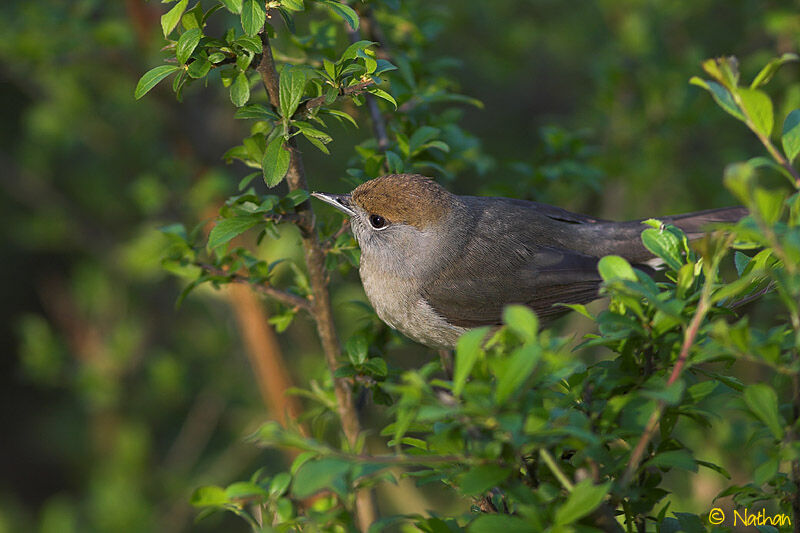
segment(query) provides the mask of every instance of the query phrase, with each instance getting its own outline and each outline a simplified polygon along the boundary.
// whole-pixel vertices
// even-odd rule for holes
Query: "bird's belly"
[[[372,273],[362,268],[360,272],[362,281],[367,297],[382,321],[417,342],[436,348],[453,348],[458,338],[467,329],[451,325],[426,302],[415,285],[385,273]]]

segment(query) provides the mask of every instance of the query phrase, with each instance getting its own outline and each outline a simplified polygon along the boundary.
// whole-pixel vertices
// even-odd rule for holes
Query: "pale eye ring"
[[[381,229],[385,228],[388,224],[385,218],[377,214],[373,214],[369,216],[369,221],[373,228],[377,229]]]

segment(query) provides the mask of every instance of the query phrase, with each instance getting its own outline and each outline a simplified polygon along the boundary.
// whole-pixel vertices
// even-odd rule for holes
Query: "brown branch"
[[[302,235],[302,243],[312,292],[311,307],[311,314],[315,321],[329,371],[333,376],[339,365],[340,353],[340,346],[334,323],[328,287],[328,281],[324,266],[325,254],[314,228],[314,215],[311,203],[307,200],[296,207],[296,213],[301,218],[298,222]],[[334,389],[337,402],[337,409],[343,431],[349,446],[354,450],[357,446],[361,429],[352,395],[352,390],[344,380],[333,377]],[[257,68],[272,105],[279,109],[280,103],[279,81],[267,32],[263,31],[261,36],[262,40],[262,56]],[[287,143],[291,158],[286,180],[290,191],[308,189],[302,160],[294,136]],[[360,529],[366,531],[375,520],[375,510],[370,490],[361,490],[356,495],[356,512]]]
[[[716,269],[716,264],[706,272],[706,280],[700,300],[693,316],[685,333],[679,357],[667,382],[667,388],[677,381],[688,358],[690,349],[695,340],[702,322],[710,307],[710,302],[712,285],[711,274]],[[659,426],[659,422],[667,403],[660,399],[656,409],[651,415],[640,439],[633,451],[622,479],[622,487],[627,486],[631,480],[639,465],[649,443],[652,439]]]
[[[238,274],[201,262],[193,263],[206,272],[213,275],[226,277],[230,281],[234,283],[240,283],[249,285],[250,287],[264,295],[274,299],[291,307],[305,310],[312,313],[312,303],[307,299],[276,288],[266,284],[253,282],[249,277]]]
[[[305,101],[300,105],[295,113],[295,116],[307,116],[312,110],[325,104],[327,97],[323,95]],[[375,81],[370,79],[339,90],[339,97],[345,97],[358,95],[363,93],[370,87],[375,85]],[[367,95],[368,99],[371,95]]]

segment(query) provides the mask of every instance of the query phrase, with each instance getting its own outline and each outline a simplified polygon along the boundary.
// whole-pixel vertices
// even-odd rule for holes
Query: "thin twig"
[[[337,402],[337,410],[345,437],[350,448],[355,449],[358,445],[361,430],[350,386],[344,380],[335,377],[341,353],[339,342],[334,322],[325,267],[325,253],[314,227],[314,215],[311,203],[307,200],[294,208],[300,219],[297,224],[301,230],[303,247],[311,288],[311,314],[315,321],[328,368],[333,378],[334,390]],[[278,110],[280,106],[279,80],[268,35],[266,31],[261,33],[262,44],[262,55],[257,68],[269,97],[270,103]],[[301,190],[308,191],[303,162],[294,136],[286,143],[290,154],[290,163],[286,178],[290,191]],[[360,529],[365,532],[375,520],[375,509],[370,490],[361,490],[356,495],[356,512]]]
[[[313,308],[310,300],[279,289],[267,284],[255,282],[248,277],[201,262],[193,263],[206,272],[216,276],[225,276],[230,282],[246,284],[253,289],[269,297],[279,301],[291,307],[302,309],[311,313]]]
[[[685,333],[679,357],[667,382],[667,388],[677,381],[688,358],[689,352],[695,340],[702,322],[710,308],[710,303],[712,288],[712,275],[716,268],[716,264],[706,272],[706,279],[700,301]],[[658,428],[660,419],[666,406],[664,401],[660,400],[656,408],[649,418],[643,433],[632,453],[621,481],[623,487],[629,484],[639,465],[649,444]]]
[[[348,87],[342,88],[339,91],[339,97],[349,97],[361,94],[376,84],[374,80],[369,79]],[[307,116],[312,110],[325,104],[327,97],[324,95],[307,100],[300,105],[295,113],[295,116]]]

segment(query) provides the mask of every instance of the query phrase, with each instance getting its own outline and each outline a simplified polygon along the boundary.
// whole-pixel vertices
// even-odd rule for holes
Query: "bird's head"
[[[457,198],[434,181],[421,175],[403,174],[393,174],[384,176],[365,182],[348,194],[313,193],[313,196],[350,215],[353,232],[363,252],[380,256],[391,255],[395,261],[415,255],[440,244],[438,239],[458,202]]]

